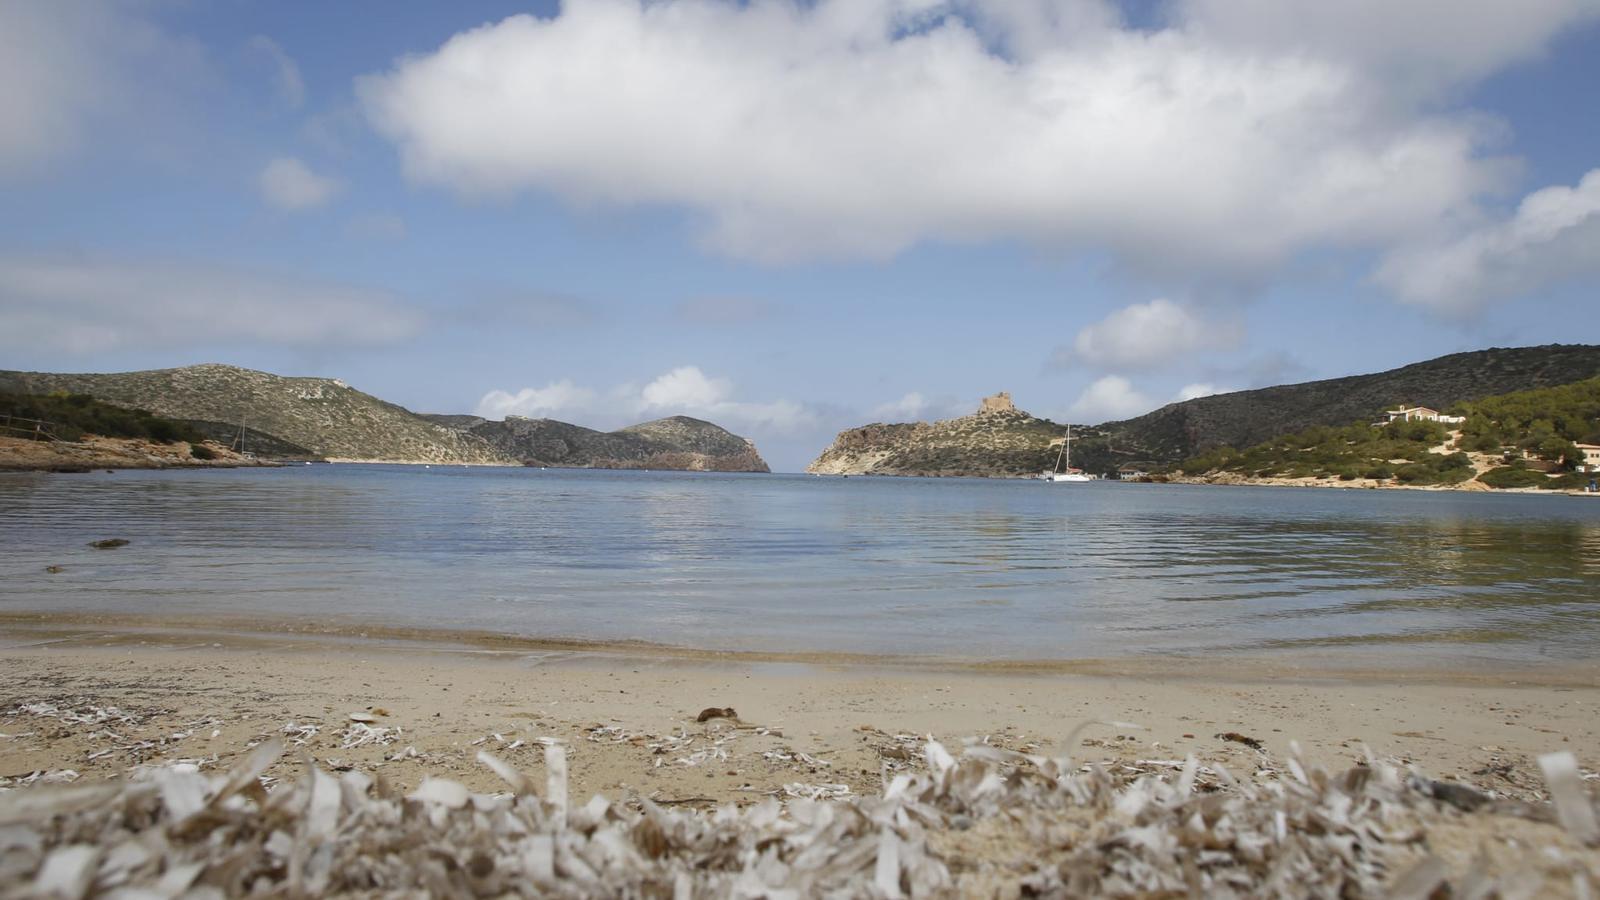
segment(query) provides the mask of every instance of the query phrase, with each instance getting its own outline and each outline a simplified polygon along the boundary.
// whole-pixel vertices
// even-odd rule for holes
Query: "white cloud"
[[[577,386],[569,379],[562,379],[551,383],[542,388],[525,388],[514,394],[501,390],[490,390],[479,402],[476,412],[478,416],[491,419],[503,419],[509,415],[539,418],[561,410],[584,409],[592,404],[596,396],[594,391]]]
[[[1375,279],[1403,300],[1449,316],[1472,315],[1491,302],[1531,294],[1576,277],[1600,274],[1600,168],[1588,172],[1575,187],[1551,186],[1528,195],[1508,219],[1483,225],[1447,241],[1403,248],[1390,255],[1379,268]]]
[[[640,394],[645,407],[671,408],[706,408],[724,402],[732,390],[732,383],[724,379],[707,377],[698,367],[687,366],[674,369],[658,377],[647,385]]]
[[[272,207],[289,212],[303,211],[323,205],[339,190],[339,184],[336,180],[318,175],[297,158],[283,157],[270,161],[259,175],[258,182],[264,200]]]
[[[209,348],[226,341],[302,347],[347,344],[386,344],[417,334],[424,322],[420,314],[384,292],[275,275],[210,266],[70,258],[0,258],[0,347],[85,354],[128,348],[143,350],[182,347]]]
[[[1507,168],[1481,153],[1492,131],[1477,116],[1436,113],[1442,104],[1398,99],[1384,67],[1427,49],[1422,65],[1445,83],[1526,56],[1592,6],[1575,0],[1537,0],[1528,13],[1473,0],[1501,29],[1471,26],[1473,42],[1456,56],[1448,39],[1463,21],[1453,4],[1435,0],[1416,16],[1363,0],[1370,32],[1405,25],[1378,65],[1355,38],[1318,42],[1273,26],[1253,32],[1242,25],[1260,4],[1243,1],[1179,4],[1173,26],[1151,32],[1123,27],[1108,4],[907,0],[821,0],[814,4],[724,2],[720,0],[590,0],[543,19],[525,15],[458,34],[433,53],[404,58],[390,72],[361,79],[359,94],[372,124],[397,144],[410,178],[480,196],[546,190],[586,205],[664,204],[699,212],[709,245],[738,257],[774,261],[821,257],[886,258],[919,241],[1020,239],[1052,247],[1105,247],[1137,266],[1255,273],[1312,246],[1388,246],[1472,211],[1477,197],[1504,184]]]
[[[90,134],[117,122],[130,126],[115,144],[121,151],[161,141],[167,129],[163,120],[171,103],[207,78],[203,51],[194,43],[172,37],[133,14],[133,5],[105,0],[77,0],[73,2],[0,2],[0,177],[26,176],[74,155],[89,143]]]
[[[697,366],[684,366],[669,371],[646,385],[640,393],[640,411],[664,415],[685,414],[709,418],[718,418],[778,431],[789,431],[812,424],[816,419],[815,415],[798,403],[785,400],[761,403],[732,400],[733,386],[727,379],[707,377]]]
[[[1231,388],[1220,387],[1209,383],[1192,383],[1183,386],[1173,398],[1173,402],[1180,402],[1220,394],[1233,392]]]
[[[871,415],[881,421],[917,421],[931,404],[921,393],[912,391],[906,394],[897,401],[880,405],[872,410]]]
[[[1207,321],[1188,308],[1161,297],[1147,303],[1130,305],[1079,331],[1070,348],[1059,348],[1052,356],[1052,363],[1059,366],[1078,365],[1106,368],[1152,368],[1168,365],[1196,351],[1235,349],[1243,340],[1243,330],[1238,324]]]
[[[264,57],[273,64],[276,84],[280,97],[290,109],[299,109],[305,102],[305,86],[298,64],[277,42],[264,35],[255,35],[247,42],[247,46],[251,51]]]
[[[1116,375],[1107,375],[1090,384],[1080,395],[1069,410],[1069,415],[1076,420],[1091,423],[1126,419],[1150,411],[1156,405],[1145,395],[1136,389],[1127,378]]]

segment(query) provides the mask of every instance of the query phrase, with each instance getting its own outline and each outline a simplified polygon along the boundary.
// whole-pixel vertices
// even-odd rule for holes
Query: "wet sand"
[[[915,744],[925,734],[958,748],[966,737],[1025,752],[1071,753],[1083,761],[1180,760],[1190,753],[1239,773],[1274,772],[1296,740],[1309,758],[1337,771],[1373,755],[1413,763],[1428,774],[1523,799],[1542,799],[1535,756],[1569,749],[1587,773],[1600,768],[1600,666],[1458,671],[1424,667],[1389,671],[1286,664],[1282,658],[1234,660],[1122,660],[997,666],[723,655],[640,646],[500,646],[453,641],[225,631],[16,617],[0,620],[0,773],[9,783],[71,770],[79,779],[121,775],[133,767],[192,760],[205,769],[228,766],[254,741],[280,734],[322,766],[374,773],[411,787],[426,773],[450,775],[478,790],[495,790],[499,781],[474,760],[486,748],[529,772],[541,769],[544,740],[568,745],[576,794],[639,795],[674,803],[750,802],[816,787],[833,796],[876,794],[891,774],[916,764]],[[708,707],[734,708],[737,718],[696,719]],[[301,764],[292,753],[270,775],[289,777]],[[1221,734],[1259,739],[1263,753]],[[1069,745],[1077,725],[1098,721],[1126,724],[1089,726]]]

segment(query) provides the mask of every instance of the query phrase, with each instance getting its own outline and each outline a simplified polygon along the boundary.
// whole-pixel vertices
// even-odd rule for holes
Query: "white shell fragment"
[[[1592,846],[1600,844],[1600,825],[1597,821],[1595,810],[1584,784],[1576,758],[1569,751],[1540,755],[1538,762],[1551,795],[1558,821],[1575,839]]]
[[[264,774],[283,753],[284,740],[260,744],[229,773],[210,775],[191,767],[160,769],[117,783],[26,786],[0,792],[0,897],[231,897],[235,896],[868,897],[1020,896],[1167,897],[1503,897],[1560,894],[1592,898],[1597,854],[1580,846],[1594,828],[1595,810],[1572,755],[1554,754],[1540,760],[1562,829],[1534,822],[1543,843],[1500,874],[1433,856],[1429,830],[1477,816],[1551,817],[1547,809],[1502,800],[1468,812],[1441,798],[1439,784],[1374,760],[1338,775],[1299,759],[1271,761],[1272,773],[1237,780],[1219,765],[1185,760],[1142,760],[1093,765],[1002,750],[974,740],[959,757],[930,739],[917,748],[928,769],[894,772],[881,796],[855,796],[847,785],[794,783],[753,805],[700,809],[634,797],[569,806],[567,749],[545,742],[543,797],[527,775],[485,751],[478,758],[511,787],[510,793],[474,794],[458,781],[428,776],[409,795],[358,771],[335,777],[304,758],[300,776],[285,774],[267,791]]]

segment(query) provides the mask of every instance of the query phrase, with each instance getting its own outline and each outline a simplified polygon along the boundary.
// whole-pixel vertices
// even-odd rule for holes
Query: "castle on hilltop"
[[[978,414],[1006,412],[1014,412],[1016,408],[1009,393],[1004,390],[992,396],[984,397],[981,401]]]

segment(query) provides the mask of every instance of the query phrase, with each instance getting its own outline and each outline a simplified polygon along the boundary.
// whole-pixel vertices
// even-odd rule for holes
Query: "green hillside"
[[[1178,468],[1189,476],[1226,472],[1254,478],[1319,478],[1391,480],[1407,484],[1457,484],[1474,478],[1491,487],[1575,488],[1587,484],[1588,476],[1578,472],[1585,460],[1577,444],[1600,444],[1600,376],[1571,384],[1517,392],[1456,404],[1445,412],[1466,418],[1460,425],[1420,421],[1396,422],[1377,428],[1363,420],[1341,427],[1317,426],[1277,437],[1242,450],[1222,446],[1183,461]],[[1490,467],[1479,475],[1471,454]]]
[[[1454,354],[1380,373],[1346,377],[1223,394],[1168,405],[1147,415],[1099,426],[1107,434],[1106,461],[1122,460],[1173,463],[1219,447],[1253,447],[1281,435],[1319,426],[1341,426],[1354,421],[1373,421],[1383,410],[1401,404],[1424,405],[1439,409],[1508,393],[1568,384],[1600,375],[1600,345],[1549,345],[1519,348],[1496,348]],[[1102,448],[1088,444],[1083,448],[1087,465]]]

